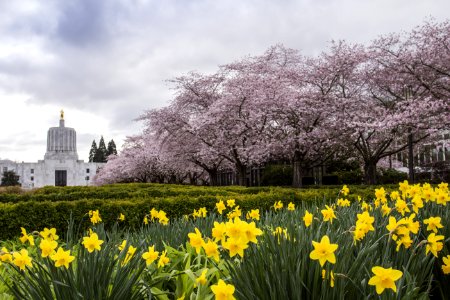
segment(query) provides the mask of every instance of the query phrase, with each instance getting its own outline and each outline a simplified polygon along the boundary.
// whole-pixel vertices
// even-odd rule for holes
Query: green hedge
[[[193,209],[205,207],[211,212],[214,208],[216,202],[221,199],[225,200],[233,198],[244,212],[254,208],[265,210],[270,209],[274,202],[280,200],[287,205],[290,201],[299,206],[304,202],[313,201],[335,201],[339,189],[298,190],[281,188],[272,188],[258,193],[244,193],[240,194],[234,193],[223,195],[202,195],[194,197],[184,195],[159,197],[151,198],[147,197],[126,199],[85,199],[74,201],[28,201],[24,202],[0,204],[0,240],[9,239],[20,235],[20,227],[24,227],[28,230],[41,230],[45,227],[56,227],[59,233],[64,234],[71,212],[76,224],[85,221],[82,228],[86,228],[89,222],[86,213],[90,210],[99,210],[106,226],[112,226],[121,212],[126,215],[125,226],[136,228],[142,225],[143,218],[153,207],[166,212],[169,218],[175,218],[192,213]],[[350,194],[347,198],[355,201],[358,194],[365,199],[373,197],[373,189],[364,189],[356,193]]]
[[[233,198],[239,195],[253,195],[263,193],[272,193],[274,192],[283,194],[292,193],[308,194],[312,191],[317,194],[317,197],[327,197],[337,195],[342,186],[316,187],[305,189],[300,189],[273,187],[253,187],[247,188],[238,186],[216,187],[191,186],[160,184],[118,184],[98,187],[46,187],[27,192],[6,192],[0,193],[0,203],[13,203],[35,201],[75,201],[87,199],[129,200],[143,198],[148,199],[166,197],[176,197],[180,196],[189,197],[196,197],[210,195],[225,196]],[[356,193],[364,194],[373,193],[373,187],[363,186],[351,186],[350,189]]]

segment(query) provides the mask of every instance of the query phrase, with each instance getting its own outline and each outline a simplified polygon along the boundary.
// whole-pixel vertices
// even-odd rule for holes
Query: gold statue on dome
[[[64,112],[62,109],[60,112],[60,119],[63,120],[64,118]]]

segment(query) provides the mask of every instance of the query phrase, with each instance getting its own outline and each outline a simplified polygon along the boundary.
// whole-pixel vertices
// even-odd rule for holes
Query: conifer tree
[[[107,152],[107,151],[103,136],[101,136],[101,137],[98,148],[94,157],[94,162],[97,162],[102,163],[106,162]]]
[[[2,177],[0,186],[15,186],[20,185],[19,180],[20,176],[16,175],[16,173],[12,170],[8,171],[6,171],[3,173],[3,177]]]
[[[109,141],[107,149],[107,156],[112,155],[112,154],[117,155],[117,152],[116,145],[113,139],[110,141]]]
[[[94,162],[94,160],[97,150],[97,145],[95,139],[94,139],[92,143],[91,148],[89,154],[89,162]]]

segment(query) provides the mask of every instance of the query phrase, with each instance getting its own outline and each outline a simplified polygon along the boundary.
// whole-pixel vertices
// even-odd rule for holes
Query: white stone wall
[[[55,170],[67,170],[67,186],[82,186],[91,185],[92,180],[98,168],[105,164],[103,163],[86,163],[81,160],[41,160],[36,163],[16,163],[8,161],[0,161],[0,165],[1,177],[5,167],[8,170],[14,170],[16,174],[20,176],[19,180],[23,188],[34,188],[46,186],[55,186]],[[90,172],[86,172],[88,168]]]

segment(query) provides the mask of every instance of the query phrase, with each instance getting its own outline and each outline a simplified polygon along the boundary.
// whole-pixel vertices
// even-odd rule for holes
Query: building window
[[[89,175],[88,177],[87,175],[85,178],[86,181],[89,181],[90,179]]]
[[[34,176],[31,176],[31,181],[34,181]]]
[[[7,167],[3,167],[3,174],[5,171],[6,173],[8,169],[7,168]]]
[[[88,167],[86,170],[86,173],[90,173],[90,169]]]
[[[31,169],[30,172],[32,174],[34,174],[34,169]]]

